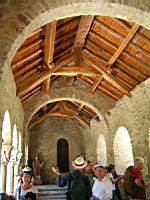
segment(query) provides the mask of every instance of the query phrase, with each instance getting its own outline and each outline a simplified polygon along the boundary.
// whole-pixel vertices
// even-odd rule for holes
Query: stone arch
[[[2,49],[3,56],[4,60],[1,61],[1,66],[5,67],[10,66],[11,61],[15,54],[18,49],[25,40],[28,37],[36,30],[45,24],[56,19],[59,19],[72,16],[83,15],[99,15],[116,17],[129,20],[142,25],[150,29],[150,13],[148,12],[149,8],[149,5],[146,1],[145,4],[138,4],[133,1],[133,3],[129,2],[120,3],[116,0],[116,2],[110,0],[110,2],[97,2],[93,1],[81,2],[75,2],[73,0],[68,3],[52,3],[54,4],[49,3],[45,4],[41,2],[30,5],[30,3],[27,4],[26,9],[28,10],[29,16],[21,9],[18,11],[18,15],[24,17],[22,18],[26,21],[19,26],[20,21],[13,19],[13,24],[17,27],[14,34],[11,34],[11,31],[7,31],[9,32],[7,36],[5,41],[3,41],[5,49],[5,51]],[[32,8],[39,11],[37,13],[33,12]],[[5,54],[9,53],[7,59],[5,60]],[[10,27],[7,27],[6,30],[10,30]],[[9,40],[7,40],[8,36]]]
[[[18,138],[17,127],[15,123],[13,130],[13,136],[12,141],[12,145],[14,149],[17,149],[18,145]]]
[[[27,132],[28,126],[30,121],[32,117],[40,108],[49,103],[52,103],[53,102],[66,100],[71,101],[75,101],[83,104],[87,106],[93,110],[98,115],[101,120],[103,120],[103,116],[102,115],[94,106],[89,103],[79,99],[73,98],[69,98],[64,97],[60,98],[57,98],[49,100],[48,98],[46,99],[44,99],[37,103],[39,104],[35,105],[34,106],[34,110],[33,108],[32,113],[26,113],[28,114],[26,118],[27,118],[27,121],[25,121],[25,132]]]
[[[132,149],[131,139],[128,131],[124,126],[120,126],[117,130],[114,139],[114,158],[116,170],[119,174],[123,174],[126,168],[131,165],[134,165],[134,161]]]
[[[98,164],[101,164],[105,166],[106,164],[107,166],[107,156],[106,141],[104,135],[100,134],[98,137],[97,144],[97,160]]]
[[[2,145],[8,144],[6,145],[11,145],[11,128],[10,115],[8,110],[7,109],[4,115],[3,123],[2,128],[2,141],[3,139]]]

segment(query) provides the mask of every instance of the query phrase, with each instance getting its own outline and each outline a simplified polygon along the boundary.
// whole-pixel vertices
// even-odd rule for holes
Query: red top
[[[138,189],[135,195],[132,196],[132,198],[138,198],[136,199],[146,200],[146,196],[145,189],[146,188],[138,187]],[[140,169],[134,168],[133,170],[133,174],[135,178],[136,179],[140,180],[143,185],[144,183],[143,175],[142,171],[138,170]]]

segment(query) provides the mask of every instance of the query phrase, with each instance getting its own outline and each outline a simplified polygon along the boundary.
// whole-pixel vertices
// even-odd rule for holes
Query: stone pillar
[[[17,149],[13,149],[11,150],[10,159],[8,165],[8,172],[7,187],[8,185],[7,189],[7,193],[9,194],[13,194],[14,190],[14,166],[17,161],[17,155],[18,151]]]
[[[20,162],[22,157],[22,153],[20,152],[18,152],[16,156],[16,162],[14,164],[14,191],[17,185],[18,181],[18,180],[20,176],[19,171]]]
[[[6,151],[2,151],[1,156],[1,192],[6,192],[6,184],[7,170],[7,165],[9,161],[7,156],[7,152]]]

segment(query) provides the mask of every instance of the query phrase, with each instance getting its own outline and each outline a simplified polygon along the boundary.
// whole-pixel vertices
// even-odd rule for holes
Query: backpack
[[[69,184],[68,187],[68,192],[66,194],[67,200],[86,200],[86,191],[85,186],[84,179],[82,174],[76,174],[72,173],[71,175],[72,179]]]
[[[131,196],[135,194],[137,191],[138,187],[135,182],[135,178],[133,172],[134,166],[130,166],[125,170],[124,177],[124,187],[126,194],[131,195]]]

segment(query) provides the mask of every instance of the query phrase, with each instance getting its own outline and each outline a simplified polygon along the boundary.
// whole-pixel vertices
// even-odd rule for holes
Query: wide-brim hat
[[[76,168],[77,169],[81,169],[85,168],[88,164],[86,160],[85,161],[83,157],[78,157],[72,162],[72,166]]]

